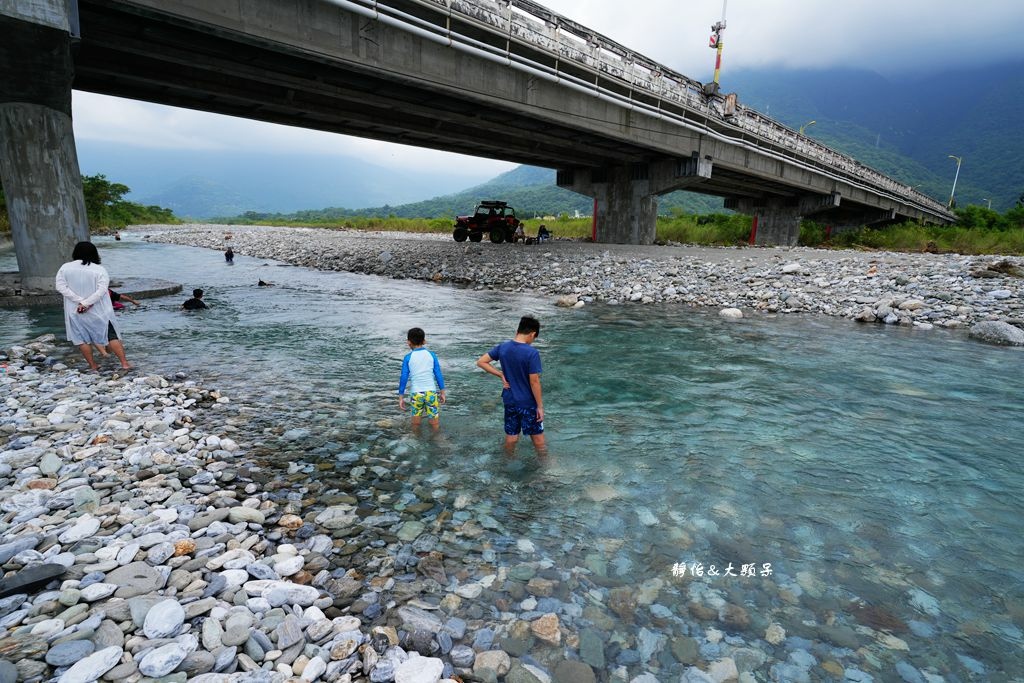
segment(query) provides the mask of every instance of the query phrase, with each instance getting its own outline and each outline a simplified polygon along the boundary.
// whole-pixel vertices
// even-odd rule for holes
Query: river
[[[128,357],[144,372],[182,372],[256,408],[249,438],[281,453],[280,465],[297,458],[319,461],[347,452],[383,447],[394,456],[395,510],[402,512],[411,482],[455,489],[473,503],[455,516],[482,522],[485,533],[476,549],[441,537],[439,547],[448,558],[465,554],[471,575],[492,562],[513,570],[527,553],[536,566],[557,576],[582,575],[592,590],[539,598],[560,601],[535,606],[529,597],[491,612],[557,609],[575,629],[595,628],[578,608],[609,599],[609,588],[656,589],[656,598],[631,609],[612,609],[613,622],[603,624],[605,667],[634,667],[643,656],[668,672],[680,667],[673,639],[693,638],[702,660],[713,661],[739,645],[768,656],[762,667],[778,680],[822,680],[828,662],[856,676],[913,669],[952,680],[1006,680],[1024,670],[1023,468],[1024,406],[1020,400],[1020,351],[972,343],[964,334],[930,333],[809,316],[762,316],[727,322],[711,312],[682,307],[589,306],[575,310],[554,308],[550,299],[304,269],[238,255],[231,267],[215,251],[147,243],[130,236],[121,242],[97,240],[111,275],[158,277],[205,289],[210,310],[191,314],[178,310],[186,295],[143,301],[143,308],[120,313]],[[538,464],[526,439],[513,460],[502,454],[499,385],[473,364],[493,344],[510,336],[522,313],[538,316],[550,459]],[[449,395],[438,439],[411,435],[394,398],[407,327],[422,326],[444,369]],[[64,329],[59,310],[0,311],[0,345]],[[785,629],[786,639],[764,638],[772,623]],[[14,270],[13,253],[0,254],[0,270]]]

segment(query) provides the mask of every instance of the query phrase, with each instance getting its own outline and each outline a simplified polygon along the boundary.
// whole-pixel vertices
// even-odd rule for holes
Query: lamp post
[[[989,198],[985,198],[982,200],[987,202],[987,207],[990,211],[991,209],[991,199]]]
[[[954,205],[955,190],[962,161],[962,157],[957,156],[953,155],[948,155],[948,158],[955,159],[957,163],[955,176],[951,192],[951,195],[948,204],[948,208],[952,209]]]
[[[811,120],[799,128],[799,133],[800,135],[804,135],[805,131],[805,129],[812,125],[816,124],[816,120]]]

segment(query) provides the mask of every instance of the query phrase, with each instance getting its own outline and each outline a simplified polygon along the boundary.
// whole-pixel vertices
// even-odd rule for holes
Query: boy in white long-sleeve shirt
[[[445,384],[437,355],[425,347],[425,332],[420,328],[411,328],[407,334],[407,343],[411,351],[404,357],[398,390],[400,411],[406,410],[405,397],[407,385],[410,393],[410,408],[412,412],[412,427],[418,429],[424,416],[426,416],[433,430],[439,429],[439,407],[446,402]]]

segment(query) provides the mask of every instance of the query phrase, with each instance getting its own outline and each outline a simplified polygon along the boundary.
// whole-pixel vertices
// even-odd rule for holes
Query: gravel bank
[[[403,279],[415,279],[506,291],[533,291],[563,297],[562,304],[598,301],[610,304],[677,304],[773,313],[817,313],[866,322],[931,327],[961,328],[982,321],[999,321],[1024,326],[1024,278],[1019,277],[1024,260],[1017,258],[817,250],[805,248],[749,249],[672,246],[644,247],[593,244],[566,240],[531,246],[457,243],[447,236],[289,228],[188,225],[169,230],[163,226],[140,226],[152,241],[215,248],[230,243],[237,253],[324,270],[338,270]],[[1002,261],[1002,269],[989,268]]]

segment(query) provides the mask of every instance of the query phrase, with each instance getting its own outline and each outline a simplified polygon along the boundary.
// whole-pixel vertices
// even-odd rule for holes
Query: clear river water
[[[182,372],[259,409],[252,425],[254,439],[266,442],[265,427],[301,430],[281,462],[306,454],[311,461],[385,442],[396,457],[395,480],[458,488],[486,527],[497,564],[517,562],[525,540],[544,566],[591,575],[596,586],[663,586],[655,606],[619,611],[610,632],[622,635],[606,666],[636,666],[636,651],[662,662],[670,649],[661,634],[694,636],[704,660],[713,662],[729,643],[766,651],[774,680],[829,680],[820,665],[837,661],[855,681],[862,671],[884,680],[923,680],[917,671],[956,680],[1019,680],[1024,671],[1024,404],[1020,399],[1022,352],[973,343],[965,335],[868,326],[818,317],[754,317],[729,322],[710,312],[681,307],[589,306],[576,310],[554,308],[550,299],[304,269],[238,255],[231,267],[214,251],[126,240],[119,243],[97,240],[111,276],[155,276],[206,289],[209,311],[185,314],[178,309],[186,295],[146,300],[142,308],[119,313],[128,356],[144,372]],[[526,439],[513,460],[502,454],[500,385],[473,365],[493,343],[509,337],[524,312],[540,318],[549,460],[538,464]],[[423,327],[443,366],[450,393],[439,439],[411,435],[394,398],[407,327]],[[0,311],[0,344],[5,346],[47,332],[64,333],[59,310]],[[764,632],[772,622],[786,630],[786,640],[769,645]],[[13,253],[0,254],[0,270],[15,270]],[[443,545],[447,557],[471,551]],[[258,289],[259,277],[277,286]]]

